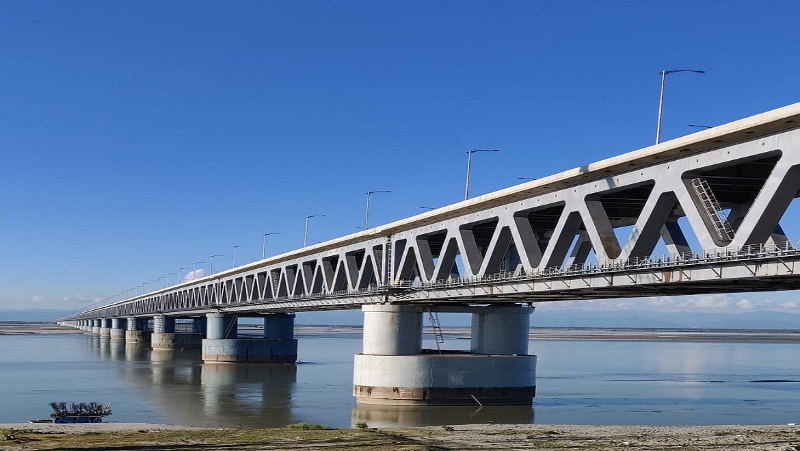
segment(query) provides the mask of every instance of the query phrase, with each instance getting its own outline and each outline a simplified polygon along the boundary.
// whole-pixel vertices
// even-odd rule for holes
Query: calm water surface
[[[398,408],[357,406],[351,394],[353,355],[361,350],[361,334],[299,336],[299,365],[202,364],[199,351],[158,351],[82,334],[58,335],[0,336],[0,422],[17,422],[49,416],[49,401],[113,403],[112,421],[168,423],[214,427],[274,427],[303,421],[347,428],[363,420],[373,427],[475,423],[608,424],[691,425],[714,424],[771,424],[800,423],[800,344],[776,343],[630,341],[532,340],[530,350],[538,356],[537,396],[532,407],[458,407]],[[468,349],[469,341],[446,336],[448,349]],[[425,347],[435,347],[434,342],[426,342]]]

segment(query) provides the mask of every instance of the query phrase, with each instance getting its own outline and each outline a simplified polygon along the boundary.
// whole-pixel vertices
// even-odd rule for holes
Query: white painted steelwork
[[[356,308],[364,304],[397,302],[433,304],[532,302],[570,299],[791,289],[800,287],[793,267],[800,259],[797,245],[789,242],[779,222],[800,186],[800,104],[796,104],[472,199],[378,227],[73,315],[64,320],[228,311],[241,313]],[[686,237],[691,232],[706,251],[691,252]],[[650,256],[661,239],[671,255],[657,258]],[[716,217],[726,217],[731,231],[722,235]],[[705,193],[702,197],[691,185],[692,180],[703,179]],[[715,196],[711,211],[704,196]]]

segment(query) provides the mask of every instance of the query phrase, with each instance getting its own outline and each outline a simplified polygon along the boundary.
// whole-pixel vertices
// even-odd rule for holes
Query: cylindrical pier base
[[[110,338],[114,340],[125,340],[126,324],[126,319],[122,318],[112,318],[111,321]]]
[[[203,352],[202,357],[203,361],[209,363],[214,362],[221,363],[226,362],[230,363],[239,362],[262,363],[295,363],[297,359],[297,339],[280,340],[249,338],[237,338],[235,339],[207,339],[203,340],[202,348]]]
[[[200,349],[202,345],[203,335],[194,333],[157,333],[153,332],[150,338],[152,349],[180,349],[178,350]]]
[[[363,306],[364,318],[363,353],[355,355],[354,364],[353,394],[359,403],[393,405],[530,405],[535,394],[536,356],[527,354],[529,319],[532,308],[514,306],[492,307],[450,307],[442,311],[469,313],[473,315],[471,352],[421,350],[422,316],[424,312],[437,307],[380,304]]]
[[[100,337],[105,338],[106,338],[110,337],[111,323],[111,319],[101,319],[100,322],[100,326],[99,333]]]
[[[295,363],[297,359],[297,340],[293,338],[294,314],[271,314],[264,317],[264,338],[242,338],[238,337],[236,317],[219,313],[207,314],[207,337],[202,343],[202,358],[205,363],[234,363],[239,362],[262,363]]]
[[[535,394],[535,378],[536,356],[512,356],[461,354],[442,354],[387,356],[356,354],[354,361],[353,393],[358,403],[400,405],[530,405]]]
[[[147,330],[147,326],[148,320],[145,318],[127,317],[125,336],[126,343],[133,344],[149,343],[150,341],[151,331]]]

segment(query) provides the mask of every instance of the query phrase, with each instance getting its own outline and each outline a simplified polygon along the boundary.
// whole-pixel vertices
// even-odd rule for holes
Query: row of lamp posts
[[[661,76],[661,82],[655,143],[660,144],[663,107],[666,76],[670,74],[684,72],[703,74],[704,70],[682,69],[666,70],[659,72]],[[468,201],[472,155],[479,152],[499,152],[499,149],[476,149],[467,151],[467,162],[464,195],[464,200]],[[180,271],[190,269],[186,267],[180,267],[177,272],[172,272],[126,291],[120,294],[141,288],[143,295],[147,285],[162,279],[166,279],[168,287],[171,275],[176,275],[176,283],[178,283]],[[370,199],[372,194],[381,193],[392,193],[388,190],[375,190],[366,192],[366,202],[364,224],[364,231],[369,228]],[[304,221],[304,227],[303,248],[308,245],[308,227],[309,219],[316,217],[324,217],[324,214],[306,215]],[[266,258],[267,236],[280,234],[280,232],[269,232],[262,235],[262,259]],[[233,245],[232,268],[236,267],[236,250],[244,245]],[[212,254],[210,258],[210,274],[213,274],[213,258],[224,256],[223,254]],[[198,261],[193,263],[192,272],[193,280],[196,276],[197,266],[206,262]],[[711,128],[710,126],[689,124],[690,127],[705,128]],[[527,177],[518,177],[518,180],[533,180]],[[434,210],[434,207],[419,207],[428,210]]]

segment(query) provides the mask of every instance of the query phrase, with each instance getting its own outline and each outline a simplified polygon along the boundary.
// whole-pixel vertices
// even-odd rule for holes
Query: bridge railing
[[[725,262],[777,257],[784,255],[800,255],[800,240],[786,241],[752,244],[739,247],[728,247],[721,249],[708,249],[701,252],[688,252],[630,258],[624,261],[603,261],[571,266],[550,267],[531,273],[520,271],[505,271],[479,276],[450,277],[446,279],[428,283],[416,283],[406,280],[395,280],[391,286],[398,288],[430,290],[440,288],[451,288],[470,285],[482,285],[505,281],[545,279],[639,270],[647,270],[711,264]]]
[[[294,302],[320,302],[319,308],[323,309],[330,305],[336,308],[356,308],[360,303],[376,302],[375,296],[391,296],[395,300],[412,299],[414,291],[428,291],[453,289],[463,287],[564,278],[568,278],[635,271],[673,270],[695,266],[707,266],[726,262],[771,259],[787,256],[800,256],[800,241],[781,241],[718,249],[708,249],[701,252],[689,252],[632,258],[625,261],[603,261],[577,265],[545,268],[529,274],[521,270],[500,272],[479,276],[452,277],[434,282],[425,283],[418,280],[395,280],[388,284],[376,284],[362,289],[351,289],[305,295],[291,295],[257,301],[252,301],[198,306],[199,310],[224,308],[234,310],[256,309],[269,305],[271,309],[279,309]],[[74,316],[87,319],[97,312],[107,312],[114,305],[95,308]],[[173,312],[184,310],[179,308],[159,310],[163,312]],[[351,298],[354,302],[342,303],[342,298]]]

